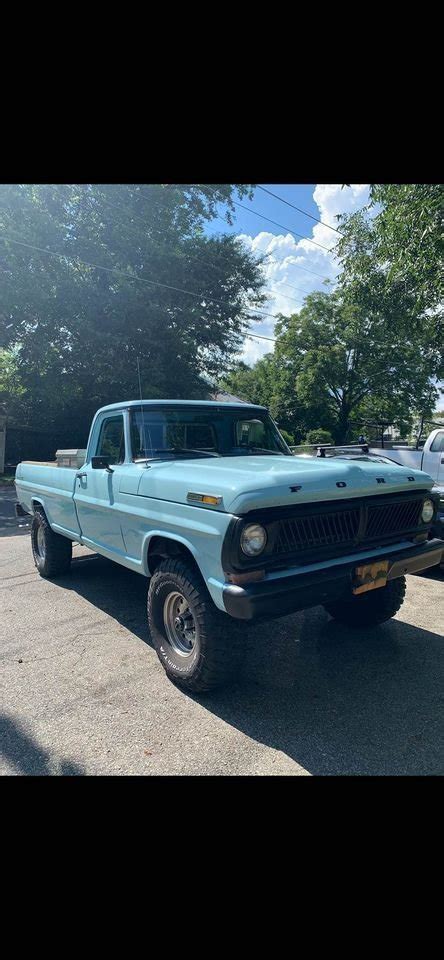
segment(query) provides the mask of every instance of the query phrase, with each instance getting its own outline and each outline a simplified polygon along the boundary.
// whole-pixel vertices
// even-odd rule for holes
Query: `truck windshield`
[[[142,408],[132,408],[130,415],[132,455],[133,460],[155,460],[245,456],[257,454],[266,455],[292,455],[271,418],[265,411],[236,409],[171,407],[156,408],[147,405]]]

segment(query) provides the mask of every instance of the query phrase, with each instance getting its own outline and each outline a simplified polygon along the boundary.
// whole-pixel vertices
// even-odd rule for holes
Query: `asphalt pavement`
[[[28,524],[13,517],[14,490],[0,487],[0,652],[1,662],[0,773],[24,775],[210,775],[434,775],[444,773],[443,671],[444,575],[438,568],[408,579],[407,599],[395,619],[377,628],[359,631],[339,626],[319,607],[245,630],[246,656],[242,674],[226,689],[201,697],[186,695],[168,681],[152,647],[146,623],[146,579],[76,546],[71,573],[56,582],[41,580],[32,562]]]

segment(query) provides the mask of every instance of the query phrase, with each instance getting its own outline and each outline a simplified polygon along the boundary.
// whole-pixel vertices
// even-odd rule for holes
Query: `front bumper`
[[[308,571],[249,584],[244,587],[226,583],[223,588],[223,601],[226,612],[233,617],[239,619],[274,618],[316,605],[328,603],[351,595],[354,572],[359,562],[354,559],[336,565],[331,563],[312,571]],[[408,548],[388,553],[387,550],[378,555],[372,556],[371,561],[389,559],[388,580],[410,573],[415,573],[440,563],[444,550],[444,540],[434,539]]]

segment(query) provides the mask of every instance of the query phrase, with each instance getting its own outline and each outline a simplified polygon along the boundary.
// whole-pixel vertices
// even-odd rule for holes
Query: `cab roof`
[[[267,407],[260,405],[247,403],[242,401],[236,402],[193,400],[142,400],[123,401],[118,403],[108,405],[100,408],[96,413],[101,413],[105,411],[119,410],[134,407],[140,407],[141,404],[154,407],[171,406],[175,407],[179,406],[188,407],[222,408],[247,410],[251,409],[258,410],[267,411]]]

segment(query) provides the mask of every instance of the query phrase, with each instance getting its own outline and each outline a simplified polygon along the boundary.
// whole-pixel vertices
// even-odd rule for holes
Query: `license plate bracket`
[[[359,595],[366,592],[386,586],[388,573],[389,564],[389,560],[384,560],[359,566],[355,568],[355,574],[352,587],[354,595]]]

